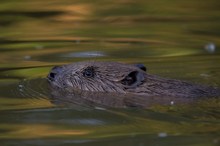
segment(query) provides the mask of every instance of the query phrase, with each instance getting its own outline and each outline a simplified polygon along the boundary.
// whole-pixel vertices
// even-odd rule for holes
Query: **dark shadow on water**
[[[29,17],[38,19],[54,17],[65,14],[65,12],[61,11],[27,11],[29,12],[23,11],[0,11],[0,18],[1,18],[0,22],[0,26],[2,26],[6,27],[15,23],[18,22],[18,21],[24,19],[21,17]]]
[[[64,14],[66,12],[60,11],[27,11],[29,12],[23,11],[1,11],[0,13],[0,17],[8,17],[12,16],[16,17],[23,16],[37,18],[43,18],[52,17]]]

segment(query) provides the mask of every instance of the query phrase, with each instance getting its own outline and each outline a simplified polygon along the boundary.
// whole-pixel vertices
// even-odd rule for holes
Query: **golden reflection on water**
[[[57,137],[61,138],[67,136],[80,136],[89,134],[91,132],[88,130],[74,130],[62,128],[60,128],[56,126],[44,124],[17,124],[9,125],[5,124],[5,125],[0,124],[0,128],[5,127],[3,128],[9,132],[3,133],[5,134],[0,134],[0,138],[11,139],[23,139],[40,138]]]
[[[9,139],[22,139],[43,138],[67,138],[78,139],[76,138],[91,139],[110,138],[126,136],[146,134],[152,134],[156,136],[158,134],[164,132],[169,136],[190,135],[198,134],[215,133],[219,131],[220,127],[215,123],[214,125],[210,123],[200,121],[191,123],[190,120],[174,122],[170,121],[156,120],[138,117],[133,117],[132,120],[134,120],[132,123],[116,124],[105,126],[106,125],[99,126],[95,126],[87,127],[89,126],[81,127],[82,126],[76,127],[74,125],[50,124],[31,124],[27,123],[23,124],[15,124],[17,123],[9,124],[0,124],[0,129],[4,129],[6,131],[0,134],[0,138]]]
[[[0,111],[3,110],[16,110],[29,109],[46,108],[55,106],[47,99],[43,99],[43,98],[38,99],[30,98],[31,99],[23,98],[24,99],[20,98],[5,98],[1,97],[0,100]]]

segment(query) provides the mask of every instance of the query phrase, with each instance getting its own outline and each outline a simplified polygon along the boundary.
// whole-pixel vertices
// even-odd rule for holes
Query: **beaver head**
[[[54,87],[65,89],[65,88],[69,89],[86,91],[99,92],[113,92],[126,93],[127,89],[135,88],[139,86],[143,83],[145,79],[145,75],[146,67],[139,64],[135,65],[131,65],[114,62],[88,62],[80,62],[67,65],[53,67],[49,74],[47,78],[50,84]]]

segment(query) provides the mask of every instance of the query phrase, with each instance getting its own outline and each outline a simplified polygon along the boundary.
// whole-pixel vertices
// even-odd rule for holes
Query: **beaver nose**
[[[61,73],[62,69],[62,67],[58,66],[54,66],[56,67],[53,67],[47,77],[49,81],[54,81],[57,74]]]

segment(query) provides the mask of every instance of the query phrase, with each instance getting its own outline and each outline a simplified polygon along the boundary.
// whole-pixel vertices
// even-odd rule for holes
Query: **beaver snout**
[[[47,77],[48,80],[51,81],[55,81],[56,75],[62,72],[63,68],[60,66],[57,66],[53,67]]]

